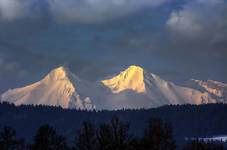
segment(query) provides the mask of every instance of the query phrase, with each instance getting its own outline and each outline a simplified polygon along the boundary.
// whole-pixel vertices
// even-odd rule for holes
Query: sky
[[[213,79],[223,82],[227,82],[227,71],[226,67],[227,61],[227,0],[63,0],[0,0],[0,93],[10,88],[20,87],[37,81],[41,79],[51,70],[56,67],[64,65],[70,68],[70,70],[81,78],[91,81],[99,80],[105,77],[119,72],[133,64],[138,65],[153,73],[178,84],[182,84],[191,78],[203,80]]]

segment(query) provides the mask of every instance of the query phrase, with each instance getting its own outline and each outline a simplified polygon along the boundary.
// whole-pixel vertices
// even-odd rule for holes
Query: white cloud
[[[23,12],[23,4],[22,6],[18,0],[0,0],[0,18],[4,20],[9,20],[9,21],[14,19],[22,17],[24,15]]]
[[[227,15],[226,9],[227,11],[226,3],[222,0],[194,0],[187,3],[185,4],[181,10],[176,10],[172,12],[169,18],[166,23],[167,26],[169,30],[178,35],[182,35],[182,36],[195,39],[198,38],[208,38],[212,40],[222,37],[227,37],[225,36],[226,32],[227,31],[223,29],[227,27],[226,21]]]
[[[8,22],[20,19],[22,19],[31,15],[36,15],[33,11],[34,7],[33,7],[36,2],[38,2],[38,0],[0,0],[0,21],[8,21]]]
[[[201,33],[201,32],[203,29],[202,25],[199,21],[199,19],[196,13],[186,10],[178,12],[175,11],[171,13],[170,17],[167,22],[167,25],[171,30],[175,32],[180,33],[185,36],[189,36],[191,37],[196,36]]]

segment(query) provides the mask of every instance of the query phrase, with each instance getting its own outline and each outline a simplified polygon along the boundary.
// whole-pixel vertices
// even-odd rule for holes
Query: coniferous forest
[[[0,106],[0,150],[66,150],[70,149],[77,150],[162,150],[173,150],[177,149],[190,150],[214,150],[225,149],[227,143],[222,143],[215,141],[203,141],[196,138],[202,137],[209,137],[219,135],[227,135],[227,105],[223,104],[193,105],[171,106],[164,106],[159,108],[144,110],[130,110],[108,111],[94,111],[68,110],[60,108],[41,106],[24,106],[16,107],[12,104],[2,103]],[[186,137],[191,139],[185,140]]]
[[[16,132],[13,128],[5,127],[1,130],[0,135],[0,149],[3,150],[174,150],[178,149],[187,150],[225,150],[224,143],[213,141],[191,140],[186,144],[180,147],[178,147],[174,138],[171,124],[163,121],[159,119],[150,119],[146,128],[145,128],[143,136],[139,137],[130,135],[129,130],[130,125],[127,123],[121,122],[117,117],[113,117],[109,122],[103,123],[97,128],[90,122],[83,122],[81,129],[79,130],[70,146],[68,145],[65,137],[58,134],[54,128],[48,125],[43,125],[39,127],[31,143],[29,144],[25,143],[24,139],[16,137]]]

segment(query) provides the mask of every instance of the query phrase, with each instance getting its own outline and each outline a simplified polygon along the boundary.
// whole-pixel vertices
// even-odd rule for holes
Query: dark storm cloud
[[[97,67],[94,62],[90,61],[82,60],[80,58],[72,57],[74,58],[63,59],[45,55],[38,53],[33,52],[20,45],[10,42],[6,42],[0,41],[0,94],[5,91],[11,88],[19,87],[27,85],[40,80],[46,75],[53,69],[57,67],[62,66],[70,67],[71,71],[75,73],[80,76],[84,75],[89,74],[89,70],[94,72],[93,75],[94,77],[96,73],[99,74],[98,72],[101,68]],[[90,70],[91,68],[94,70]]]
[[[60,65],[68,65],[72,71],[81,77],[90,80],[97,80],[113,73],[117,73],[129,65],[133,64],[140,65],[168,80],[181,81],[191,78],[204,79],[214,79],[222,81],[227,81],[226,77],[227,73],[224,68],[227,61],[227,25],[227,16],[226,1],[218,0],[107,0],[0,0],[0,84],[1,82],[0,92],[4,89],[17,87],[21,85],[39,80],[52,69]]]
[[[24,72],[21,70],[19,70],[19,68],[18,64],[14,62],[10,62],[6,61],[5,55],[0,52],[0,67],[1,69],[0,74],[0,78],[2,78],[9,73],[11,73],[15,71],[16,69],[17,73],[18,78],[19,77],[23,76]]]
[[[33,53],[20,46],[10,43],[0,41],[0,84],[0,93],[10,88],[21,86],[38,80],[39,79],[48,71],[55,66],[54,64],[56,63],[55,59],[46,57],[46,56],[41,55]]]

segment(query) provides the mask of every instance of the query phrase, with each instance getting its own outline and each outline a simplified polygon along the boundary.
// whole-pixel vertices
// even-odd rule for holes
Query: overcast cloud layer
[[[107,0],[50,0],[45,0],[41,2],[40,0],[0,0],[0,9],[1,19],[7,21],[11,21],[19,19],[28,17],[32,17],[38,13],[44,12],[49,14],[55,19],[62,22],[71,22],[92,23],[101,22],[130,14],[142,9],[147,8],[151,8],[159,6],[167,0]],[[39,14],[42,15],[47,15],[45,14]]]
[[[197,40],[202,38],[207,37],[207,40],[211,40],[209,42],[213,43],[227,40],[227,28],[226,30],[227,24],[227,6],[225,1],[223,0],[198,0],[196,1],[191,1],[185,4],[182,9],[179,10],[175,10],[171,13],[170,17],[167,21],[167,25],[169,29],[178,34],[192,39]]]
[[[159,75],[165,79],[181,83],[186,80],[191,78],[204,79],[202,80],[211,79],[227,82],[227,73],[226,69],[227,59],[227,2],[224,0],[0,0],[0,93],[8,89],[28,84],[36,81],[41,78],[53,68],[60,65],[67,65],[78,75],[83,78],[90,80],[96,80],[126,68],[129,64],[135,64],[140,65],[150,71]]]

